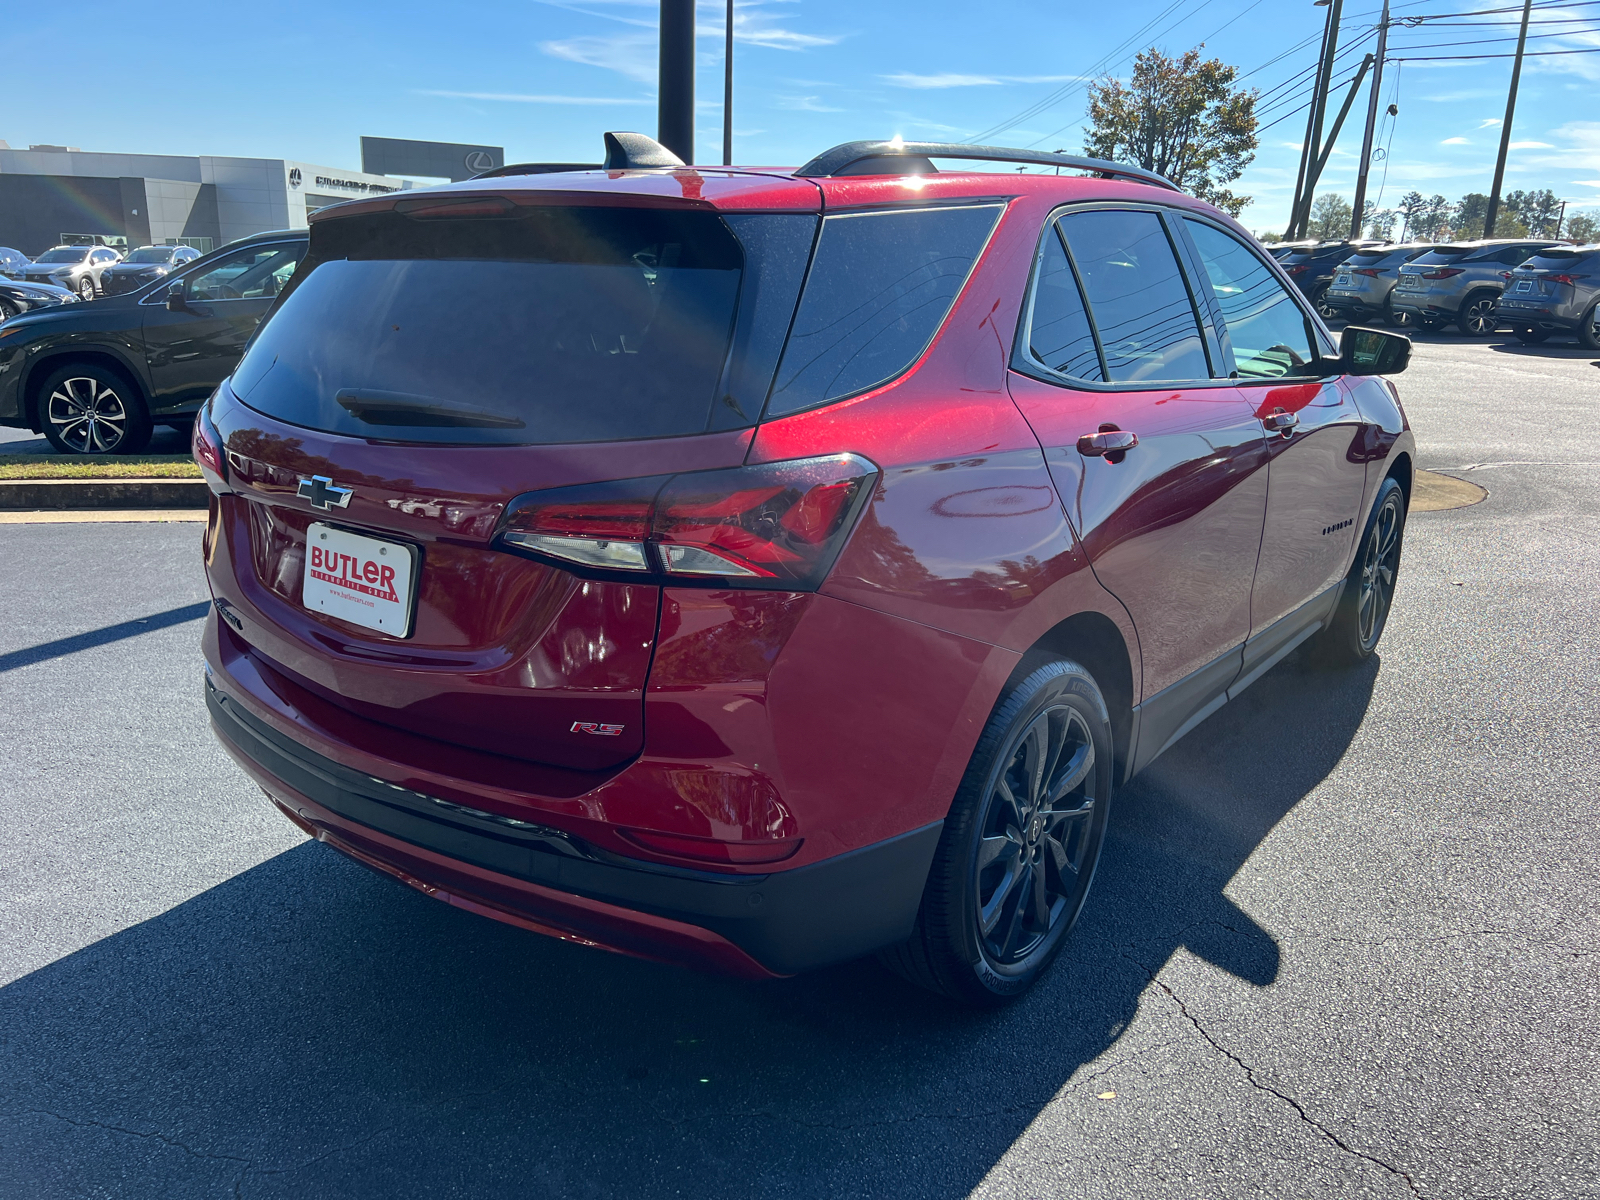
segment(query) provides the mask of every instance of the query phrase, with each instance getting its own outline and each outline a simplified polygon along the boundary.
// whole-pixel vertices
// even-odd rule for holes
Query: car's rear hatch
[[[519,553],[500,536],[515,496],[564,487],[711,470],[742,464],[787,329],[815,232],[815,189],[786,181],[774,211],[718,212],[697,182],[663,196],[659,174],[649,186],[564,190],[546,178],[536,188],[495,193],[455,190],[357,206],[314,223],[309,256],[198,429],[220,445],[211,583],[237,638],[272,676],[379,726],[550,766],[599,771],[631,759],[643,745],[643,696],[656,634],[660,587],[649,573],[563,569],[551,554]],[[621,510],[600,491],[581,519],[604,522]],[[604,565],[607,541],[585,542]]]

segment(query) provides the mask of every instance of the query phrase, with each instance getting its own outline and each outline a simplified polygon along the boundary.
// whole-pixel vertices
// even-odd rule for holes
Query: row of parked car
[[[1271,249],[1289,276],[1325,318],[1363,322],[1381,320],[1393,326],[1436,330],[1452,324],[1469,337],[1489,336],[1508,326],[1524,344],[1539,344],[1554,336],[1575,336],[1586,349],[1600,350],[1600,244],[1577,246],[1548,239],[1487,239],[1443,244],[1339,241],[1279,244]]]
[[[128,292],[143,286],[200,257],[200,251],[189,246],[153,245],[137,248],[125,256],[113,247],[94,245],[59,245],[32,259],[15,248],[0,246],[0,322],[23,312]]]

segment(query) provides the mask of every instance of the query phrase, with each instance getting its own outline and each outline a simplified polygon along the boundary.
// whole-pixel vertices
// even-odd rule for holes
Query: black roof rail
[[[512,176],[599,170],[601,164],[589,163],[566,163],[544,162],[542,163],[531,163],[509,164],[482,172],[470,177],[475,180]]]
[[[798,177],[833,177],[869,174],[899,174],[908,172],[885,160],[912,159],[912,169],[923,172],[935,169],[929,160],[937,158],[1016,163],[1061,167],[1090,172],[1106,178],[1123,178],[1176,191],[1182,190],[1163,176],[1136,166],[1099,159],[1032,150],[954,143],[895,141],[858,141],[838,145],[818,155],[795,172]]]

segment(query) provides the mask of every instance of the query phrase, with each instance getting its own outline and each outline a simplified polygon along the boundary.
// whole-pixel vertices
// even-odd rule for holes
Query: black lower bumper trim
[[[402,788],[335,763],[271,728],[219,691],[208,676],[205,696],[216,730],[233,747],[290,788],[341,817],[403,841],[500,874],[629,909],[678,920],[718,933],[774,973],[785,975],[855,958],[904,939],[910,934],[942,825],[940,821],[873,845],[806,866],[759,876],[733,876],[645,863],[610,854],[564,832],[466,807]]]

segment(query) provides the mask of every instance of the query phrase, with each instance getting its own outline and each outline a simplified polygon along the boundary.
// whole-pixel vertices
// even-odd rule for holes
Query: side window
[[[1241,378],[1270,379],[1311,372],[1316,356],[1304,313],[1256,255],[1230,235],[1206,223],[1186,218],[1188,228],[1198,251],[1231,341],[1237,373]]]
[[[825,218],[815,254],[768,406],[768,416],[782,415],[857,393],[892,379],[916,361],[946,317],[1002,211],[1000,203],[841,214]]]
[[[291,276],[303,253],[302,245],[272,245],[255,247],[224,258],[186,281],[186,299],[198,302],[211,302],[240,299],[268,299],[276,297]]]
[[[1104,210],[1069,214],[1059,222],[1082,282],[1103,353],[1106,378],[1113,382],[1153,382],[1209,379],[1211,375],[1198,317],[1161,219],[1154,212],[1135,210]]]
[[[1106,377],[1079,285],[1065,253],[1058,229],[1052,225],[1045,233],[1036,281],[1029,327],[1029,352],[1039,363],[1056,372],[1092,382],[1103,382]]]

